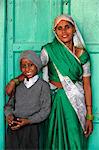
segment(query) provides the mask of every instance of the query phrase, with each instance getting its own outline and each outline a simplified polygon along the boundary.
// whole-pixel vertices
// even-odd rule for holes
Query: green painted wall
[[[89,139],[89,143],[88,150],[98,150],[99,148],[99,143],[97,139],[99,139],[99,99],[99,65],[98,61],[99,63],[99,0],[71,0],[71,14],[75,19],[77,22],[79,26],[85,41],[87,48],[88,52],[89,52],[91,60],[91,71],[92,75],[91,79],[92,87],[92,97],[93,105],[94,123],[93,121],[94,128],[93,133],[90,137]]]
[[[6,9],[5,0],[0,0],[0,149],[3,150],[4,148],[4,142],[5,136],[4,132],[5,134],[4,129],[4,115],[3,111],[4,103],[5,99],[4,94],[5,78],[5,32],[6,18],[5,20],[6,13]]]
[[[5,101],[5,97],[4,88],[8,81],[12,78],[16,76],[20,73],[18,59],[21,52],[28,49],[32,49],[39,54],[41,49],[41,46],[52,40],[53,38],[52,28],[53,20],[57,15],[62,13],[62,12],[70,14],[73,16],[77,23],[83,36],[89,52],[91,60],[91,65],[92,79],[91,77],[92,84],[93,106],[93,113],[95,117],[94,122],[94,130],[92,135],[90,136],[89,141],[88,150],[99,150],[99,144],[97,139],[99,138],[99,101],[98,103],[99,93],[98,91],[99,87],[99,71],[98,66],[99,52],[99,15],[98,11],[99,5],[99,0],[89,1],[91,0],[0,0],[0,87],[1,85],[0,92],[0,145],[0,149],[3,150],[4,148],[4,138],[5,134],[4,129],[4,119],[3,108]],[[5,64],[6,61],[6,66]]]

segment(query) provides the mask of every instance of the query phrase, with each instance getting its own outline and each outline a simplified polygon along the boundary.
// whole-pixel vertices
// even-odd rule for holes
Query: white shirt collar
[[[29,79],[29,81],[27,81],[26,77],[24,80],[24,85],[28,88],[29,88],[33,85],[34,85],[37,80],[38,80],[39,76],[37,75],[35,75],[35,76]]]

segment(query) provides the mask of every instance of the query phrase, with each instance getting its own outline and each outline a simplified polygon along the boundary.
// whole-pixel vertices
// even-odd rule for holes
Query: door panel
[[[47,0],[42,0],[44,1],[38,0],[11,0],[13,1],[8,0],[7,5],[8,20],[7,29],[8,33],[7,54],[7,58],[6,60],[8,65],[6,71],[7,77],[6,81],[8,82],[8,80],[9,80],[20,73],[19,69],[19,65],[18,60],[19,56],[22,51],[30,49],[33,50],[39,54],[41,49],[41,46],[49,42],[53,39],[52,27],[53,21],[54,19],[57,15],[62,13],[62,0],[51,0],[53,1]]]

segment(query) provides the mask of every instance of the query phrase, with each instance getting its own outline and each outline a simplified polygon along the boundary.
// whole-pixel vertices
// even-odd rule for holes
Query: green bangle
[[[16,78],[14,79],[13,79],[16,85],[20,84],[19,83],[19,80]]]
[[[91,114],[87,114],[86,117],[87,120],[93,120],[94,118],[95,117]]]

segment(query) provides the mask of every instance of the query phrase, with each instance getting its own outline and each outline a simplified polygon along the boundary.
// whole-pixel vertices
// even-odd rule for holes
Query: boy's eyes
[[[32,64],[22,64],[21,67],[23,68],[32,67],[34,65]]]
[[[30,67],[34,65],[33,64],[29,64]]]

